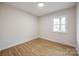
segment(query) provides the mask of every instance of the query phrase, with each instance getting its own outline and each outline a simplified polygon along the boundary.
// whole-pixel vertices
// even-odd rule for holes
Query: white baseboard
[[[61,44],[68,45],[74,47],[76,46],[72,44],[70,44],[66,43],[68,44],[60,42],[53,40],[49,38],[44,37],[40,37],[40,38],[48,40],[55,42],[57,42]]]
[[[4,50],[15,46],[21,44],[25,42],[27,42],[34,39],[39,38],[37,37],[33,38],[32,38],[28,40],[26,40],[16,43],[13,44],[2,48],[0,48],[0,50]],[[51,41],[58,42],[49,38],[43,37],[38,37],[40,38],[48,40],[50,39],[50,41]],[[67,45],[75,47],[74,45],[68,44],[64,44]],[[63,44],[65,43],[57,42]]]
[[[26,40],[16,43],[13,44],[2,48],[0,48],[0,51],[3,50],[13,47],[26,42],[30,41],[37,38],[37,37],[33,38],[32,38],[28,40]]]

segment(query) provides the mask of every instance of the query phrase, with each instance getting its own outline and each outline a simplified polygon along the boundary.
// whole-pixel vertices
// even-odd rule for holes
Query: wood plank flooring
[[[26,42],[24,43],[11,48],[6,49],[2,51],[0,51],[0,56],[76,56],[77,54],[77,53],[74,47],[64,45],[54,42],[43,39],[37,38],[39,39],[32,40],[28,42]]]

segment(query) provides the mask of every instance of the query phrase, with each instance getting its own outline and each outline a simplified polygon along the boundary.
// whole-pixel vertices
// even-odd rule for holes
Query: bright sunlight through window
[[[67,20],[66,17],[54,17],[53,22],[53,32],[66,32],[66,27],[67,23],[66,25]]]

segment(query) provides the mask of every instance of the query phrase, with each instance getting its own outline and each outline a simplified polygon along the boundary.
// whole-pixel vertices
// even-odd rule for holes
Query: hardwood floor
[[[0,56],[76,56],[77,54],[77,53],[74,47],[64,45],[54,42],[43,39],[37,38],[39,39],[32,40],[28,42],[21,44],[11,48],[6,49],[2,51],[0,51]]]

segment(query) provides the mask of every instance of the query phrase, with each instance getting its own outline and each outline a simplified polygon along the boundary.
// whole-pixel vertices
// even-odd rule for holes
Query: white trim
[[[28,39],[30,40],[26,40],[16,43],[15,43],[12,45],[7,46],[2,48],[0,48],[0,51],[3,50],[13,47],[26,42],[30,41],[37,38],[37,37],[33,38]]]
[[[74,47],[76,47],[74,44],[66,43],[59,42],[55,40],[45,37],[40,36],[40,38],[48,40],[55,42],[57,42],[61,44],[68,45]]]
[[[67,31],[67,16],[54,16],[53,19],[53,32],[57,32],[66,33]],[[58,25],[59,24],[54,24],[54,18],[60,18],[60,25],[59,23],[60,27],[60,31],[54,31],[54,25]],[[61,18],[64,17],[66,18],[65,23],[65,32],[62,32],[61,29],[61,24],[62,26],[61,22]],[[64,25],[64,24],[63,23],[63,25]]]

